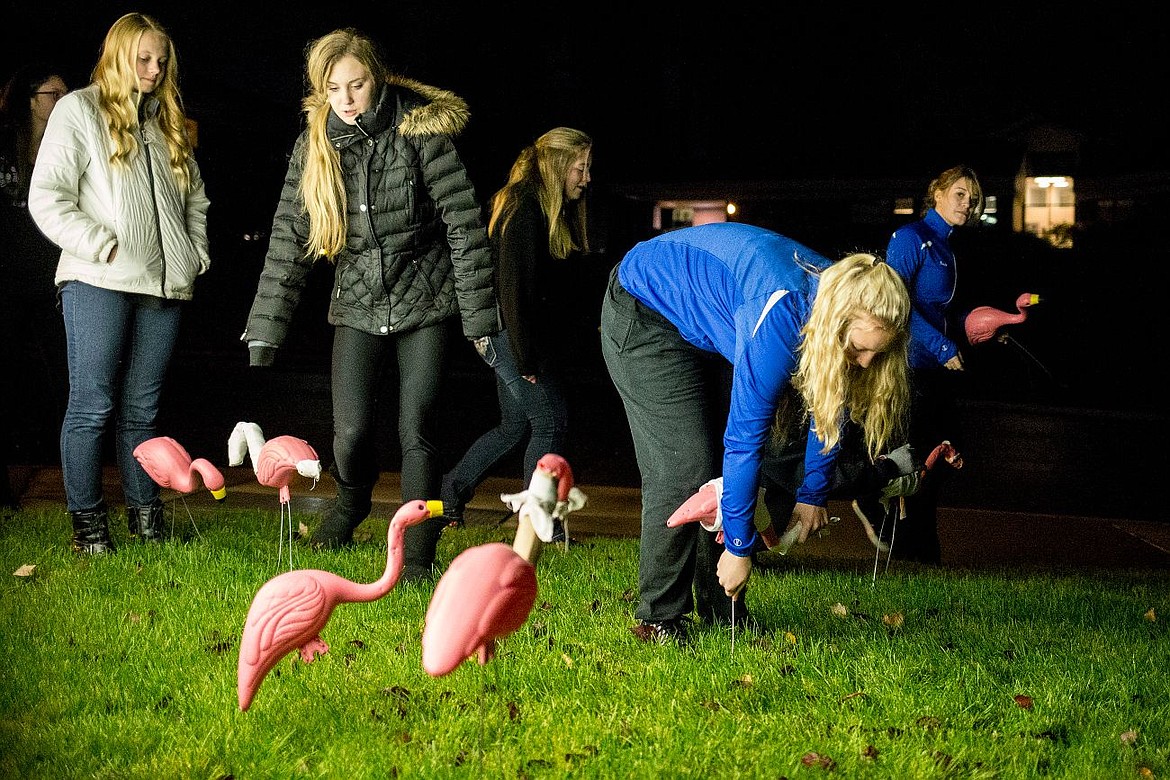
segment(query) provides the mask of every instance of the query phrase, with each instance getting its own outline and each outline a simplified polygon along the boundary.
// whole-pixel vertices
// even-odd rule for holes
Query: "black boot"
[[[146,506],[128,506],[127,511],[129,535],[132,539],[136,538],[145,543],[159,543],[163,541],[164,535],[164,508],[161,500]]]
[[[112,553],[116,551],[109,533],[107,509],[102,506],[94,510],[75,512],[70,512],[73,527],[72,548],[74,552],[84,555],[100,555]]]
[[[334,502],[311,537],[310,543],[314,547],[331,550],[335,550],[352,544],[354,531],[368,516],[372,507],[372,497],[373,483],[358,487],[348,485],[337,479],[337,496]]]
[[[443,530],[450,521],[445,517],[436,517],[407,528],[404,535],[404,567],[399,581],[406,583],[433,579],[437,543]]]

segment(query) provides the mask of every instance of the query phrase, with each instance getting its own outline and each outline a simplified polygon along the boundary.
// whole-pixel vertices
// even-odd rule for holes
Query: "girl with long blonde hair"
[[[593,141],[588,134],[570,127],[554,127],[521,150],[511,168],[507,182],[492,198],[489,231],[495,264],[495,278],[503,329],[499,334],[476,341],[477,352],[494,371],[501,416],[498,425],[482,434],[443,480],[440,494],[449,522],[461,523],[463,508],[492,468],[526,441],[520,479],[527,484],[540,458],[549,452],[568,456],[568,409],[565,393],[565,372],[576,356],[557,321],[572,307],[575,290],[567,281],[566,260],[590,251],[586,192],[591,179]]]
[[[314,264],[323,257],[334,267],[327,319],[334,329],[331,377],[337,498],[312,534],[312,545],[330,550],[352,543],[354,529],[368,516],[379,472],[376,409],[385,383],[383,367],[396,366],[398,397],[398,445],[403,501],[435,498],[439,489],[435,417],[449,337],[459,332],[470,341],[499,332],[491,255],[479,201],[455,141],[470,119],[467,103],[453,93],[390,73],[373,40],[358,30],[343,27],[311,41],[305,52],[304,130],[296,140],[273,222],[268,251],[244,334],[252,365],[270,365],[285,338]],[[429,573],[429,567],[411,564],[424,559],[430,531],[415,525],[405,535],[406,580]]]
[[[61,435],[62,464],[68,508],[73,522],[73,549],[82,555],[114,552],[102,488],[103,438],[112,421],[131,538],[158,543],[164,535],[160,489],[137,462],[133,453],[138,445],[154,436],[162,386],[177,338],[183,303],[193,297],[195,280],[210,267],[207,219],[209,203],[194,154],[179,88],[177,55],[172,40],[156,18],[131,12],[117,19],[107,32],[89,86],[62,96],[49,118],[31,179],[28,208],[43,233],[62,249],[55,276],[65,323],[70,389]]]

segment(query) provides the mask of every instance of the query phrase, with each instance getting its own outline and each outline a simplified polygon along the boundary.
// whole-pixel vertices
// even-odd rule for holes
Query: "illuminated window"
[[[984,200],[984,207],[983,212],[980,218],[981,222],[988,225],[994,225],[998,223],[997,208],[997,197],[993,195],[985,195]]]
[[[1026,178],[1024,200],[1024,230],[1044,239],[1057,248],[1072,248],[1072,229],[1075,224],[1075,191],[1072,176],[1036,176]]]

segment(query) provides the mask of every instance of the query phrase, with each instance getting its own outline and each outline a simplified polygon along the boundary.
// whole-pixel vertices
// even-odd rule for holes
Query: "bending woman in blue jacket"
[[[854,254],[835,263],[791,239],[758,227],[733,223],[716,223],[669,232],[635,245],[613,272],[602,304],[601,345],[605,362],[626,409],[642,481],[642,514],[636,635],[644,639],[686,639],[685,619],[694,608],[704,622],[731,622],[733,598],[738,600],[750,577],[756,534],[754,517],[762,453],[778,413],[787,390],[798,391],[810,417],[805,475],[788,528],[801,524],[800,542],[827,523],[826,499],[843,421],[850,418],[862,426],[866,450],[873,459],[902,432],[908,400],[907,350],[910,303],[899,275],[872,254]],[[721,505],[725,545],[721,555],[714,537],[693,524],[667,529],[667,518],[705,482],[722,474],[724,483]],[[720,419],[719,383],[728,362],[733,370],[727,420]],[[737,623],[747,618],[742,605],[733,614]]]

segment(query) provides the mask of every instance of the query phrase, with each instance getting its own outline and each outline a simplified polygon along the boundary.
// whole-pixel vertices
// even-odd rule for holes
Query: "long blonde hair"
[[[134,132],[139,125],[138,114],[141,101],[147,97],[140,92],[136,65],[140,40],[144,32],[154,32],[166,42],[167,58],[159,83],[151,94],[159,103],[158,121],[167,147],[170,167],[180,191],[186,191],[190,185],[188,162],[192,152],[179,85],[177,55],[172,40],[160,23],[151,17],[140,13],[128,13],[117,20],[106,34],[98,60],[92,72],[92,82],[98,86],[100,107],[106,118],[113,145],[110,161],[114,166],[124,165],[139,147]]]
[[[345,56],[353,56],[368,72],[371,80],[380,90],[388,79],[388,72],[373,41],[353,28],[346,28],[331,32],[311,42],[307,48],[305,75],[308,91],[302,102],[307,124],[307,145],[304,150],[305,160],[299,187],[299,192],[309,218],[310,225],[306,250],[306,257],[328,257],[331,261],[345,248],[347,232],[347,201],[339,154],[331,145],[328,134],[328,122],[331,109],[328,99],[328,81],[335,64]],[[377,100],[381,92],[375,91],[372,97]]]
[[[811,314],[802,331],[798,367],[792,382],[801,395],[825,452],[837,444],[845,414],[863,427],[867,452],[874,460],[891,440],[904,434],[909,403],[909,386],[907,362],[910,304],[907,290],[900,276],[876,255],[856,252],[822,270]],[[893,337],[886,351],[875,356],[868,368],[862,369],[848,359],[849,331],[859,318],[871,317]]]
[[[564,200],[566,176],[579,155],[592,148],[592,139],[584,132],[568,127],[556,127],[543,134],[531,145],[524,148],[512,165],[507,182],[492,198],[488,230],[489,236],[494,236],[497,230],[505,230],[515,212],[525,187],[535,188],[543,212],[548,222],[548,249],[551,256],[563,260],[574,250],[589,251],[586,197],[566,204]]]

